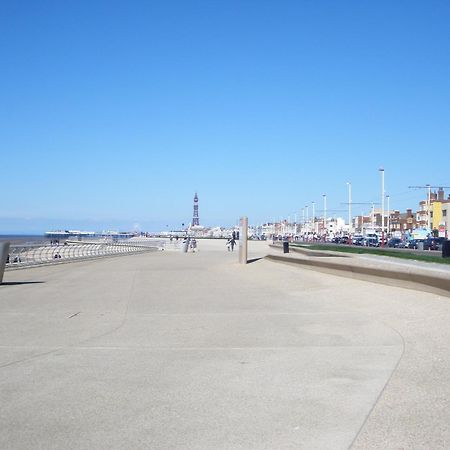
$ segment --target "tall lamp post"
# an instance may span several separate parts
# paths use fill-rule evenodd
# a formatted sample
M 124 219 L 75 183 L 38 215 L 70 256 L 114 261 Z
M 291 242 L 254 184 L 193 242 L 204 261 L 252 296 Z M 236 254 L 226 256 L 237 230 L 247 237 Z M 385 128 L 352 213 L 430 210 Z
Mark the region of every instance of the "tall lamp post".
M 372 219 L 371 221 L 372 225 L 372 233 L 376 232 L 375 231 L 375 214 L 374 203 L 372 203 L 371 213 Z
M 305 205 L 306 217 L 306 224 L 307 236 L 309 240 L 310 223 L 309 225 L 309 206 L 307 205 Z
M 349 199 L 348 200 L 348 216 L 349 230 L 349 234 L 351 234 L 352 230 L 352 186 L 350 182 L 345 183 L 348 185 L 348 195 Z
M 305 210 L 306 209 L 302 208 L 302 225 L 301 230 L 302 234 L 304 234 L 305 228 Z
M 386 195 L 387 201 L 387 234 L 389 237 L 390 233 L 390 196 L 388 195 Z
M 327 195 L 325 194 L 323 194 L 324 213 L 324 225 L 323 223 L 324 229 L 324 235 L 326 238 L 327 230 Z
M 384 168 L 381 167 L 379 170 L 381 174 L 381 227 L 382 239 L 381 246 L 384 247 L 384 228 L 385 230 L 384 219 L 385 212 L 384 209 L 385 192 L 384 181 Z
M 427 212 L 427 227 L 430 231 L 431 229 L 431 189 L 431 185 L 428 184 L 426 185 L 427 189 Z
M 312 221 L 313 233 L 315 233 L 315 203 L 316 202 L 312 201 Z

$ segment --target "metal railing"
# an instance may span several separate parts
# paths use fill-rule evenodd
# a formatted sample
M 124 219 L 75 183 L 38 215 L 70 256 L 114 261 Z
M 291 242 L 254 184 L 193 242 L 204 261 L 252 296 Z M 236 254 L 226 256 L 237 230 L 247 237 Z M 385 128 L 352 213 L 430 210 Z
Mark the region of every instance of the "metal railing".
M 6 261 L 6 269 L 9 269 L 44 264 L 53 264 L 84 259 L 103 257 L 124 254 L 129 254 L 160 250 L 164 249 L 164 242 L 155 240 L 126 240 L 110 242 L 75 242 L 67 241 L 63 244 L 54 245 L 44 244 L 16 245 L 11 246 Z

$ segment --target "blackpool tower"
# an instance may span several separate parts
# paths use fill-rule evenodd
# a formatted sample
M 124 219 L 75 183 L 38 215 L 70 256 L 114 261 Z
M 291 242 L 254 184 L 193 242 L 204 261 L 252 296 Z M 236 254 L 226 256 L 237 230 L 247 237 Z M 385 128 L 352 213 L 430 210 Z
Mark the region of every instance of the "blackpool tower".
M 197 226 L 201 225 L 199 224 L 198 205 L 198 197 L 197 193 L 195 193 L 194 200 L 193 213 L 192 226 Z

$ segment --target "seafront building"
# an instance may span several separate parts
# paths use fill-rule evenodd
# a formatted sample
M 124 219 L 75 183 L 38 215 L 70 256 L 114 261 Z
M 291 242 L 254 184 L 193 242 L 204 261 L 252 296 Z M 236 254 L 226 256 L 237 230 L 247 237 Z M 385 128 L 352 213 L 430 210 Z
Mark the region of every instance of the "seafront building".
M 444 189 L 440 188 L 437 193 L 432 193 L 431 197 L 430 206 L 431 206 L 430 211 L 431 226 L 433 230 L 437 230 L 440 237 L 441 236 L 448 236 L 450 230 L 449 227 L 449 223 L 450 195 L 445 199 Z

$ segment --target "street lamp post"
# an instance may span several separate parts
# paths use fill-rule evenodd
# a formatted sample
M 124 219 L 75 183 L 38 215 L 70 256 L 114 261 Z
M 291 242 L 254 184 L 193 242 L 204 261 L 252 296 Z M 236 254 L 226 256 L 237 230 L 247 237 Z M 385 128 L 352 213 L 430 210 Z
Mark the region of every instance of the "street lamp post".
M 427 227 L 429 231 L 431 228 L 431 213 L 430 215 L 431 209 L 431 185 L 427 184 L 428 191 L 427 200 Z
M 315 203 L 316 202 L 312 201 L 312 221 L 313 233 L 315 233 Z
M 323 194 L 324 213 L 324 222 L 323 226 L 324 226 L 323 230 L 325 238 L 326 240 L 327 228 L 327 195 L 325 194 Z
M 388 195 L 386 195 L 387 201 L 387 234 L 389 238 L 390 232 L 390 196 Z
M 361 236 L 364 236 L 364 211 L 361 211 Z
M 385 193 L 384 180 L 384 168 L 380 168 L 379 170 L 381 173 L 381 227 L 382 239 L 381 246 L 384 247 L 384 228 L 385 230 L 384 217 L 385 213 L 384 208 Z
M 305 210 L 306 209 L 302 208 L 302 225 L 301 230 L 302 234 L 304 234 L 305 226 Z
M 349 230 L 349 234 L 351 234 L 352 230 L 352 186 L 350 182 L 347 182 L 348 188 L 348 198 L 349 196 L 348 203 L 348 216 Z
M 310 228 L 309 219 L 309 206 L 307 205 L 305 205 L 306 215 L 306 223 L 307 237 L 309 241 L 309 232 Z

